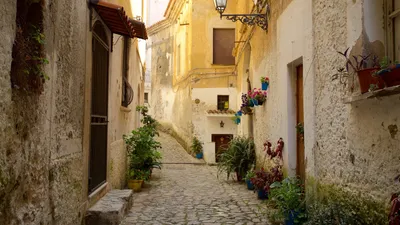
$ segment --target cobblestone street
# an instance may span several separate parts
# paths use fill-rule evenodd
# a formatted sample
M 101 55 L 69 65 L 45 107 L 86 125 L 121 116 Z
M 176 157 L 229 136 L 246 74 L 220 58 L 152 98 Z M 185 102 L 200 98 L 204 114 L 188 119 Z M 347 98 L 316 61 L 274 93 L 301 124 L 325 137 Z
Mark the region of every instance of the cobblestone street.
M 184 149 L 171 137 L 167 134 L 161 133 L 158 139 L 162 144 L 163 162 L 169 164 L 164 164 L 162 170 L 154 170 L 151 181 L 140 193 L 135 193 L 133 206 L 122 224 L 124 225 L 133 224 L 249 224 L 268 224 L 265 216 L 260 213 L 260 207 L 264 207 L 261 201 L 257 200 L 256 194 L 247 190 L 245 185 L 223 179 L 218 179 L 216 174 L 217 168 L 204 165 L 187 164 L 205 161 L 195 159 L 186 153 Z

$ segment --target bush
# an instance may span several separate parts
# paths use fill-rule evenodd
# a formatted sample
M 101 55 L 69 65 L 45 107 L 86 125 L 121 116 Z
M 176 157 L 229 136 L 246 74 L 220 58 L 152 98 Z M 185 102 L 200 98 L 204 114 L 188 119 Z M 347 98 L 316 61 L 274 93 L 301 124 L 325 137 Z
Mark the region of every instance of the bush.
M 221 154 L 220 159 L 218 166 L 218 175 L 222 172 L 226 172 L 229 179 L 231 172 L 237 172 L 239 176 L 244 177 L 246 174 L 252 167 L 255 163 L 255 147 L 253 139 L 244 137 L 234 137 L 228 144 L 225 148 L 225 151 Z
M 319 186 L 317 191 L 311 199 L 308 208 L 308 215 L 309 219 L 306 225 L 381 225 L 388 224 L 388 220 L 386 211 L 384 205 L 360 195 L 347 192 L 331 186 Z

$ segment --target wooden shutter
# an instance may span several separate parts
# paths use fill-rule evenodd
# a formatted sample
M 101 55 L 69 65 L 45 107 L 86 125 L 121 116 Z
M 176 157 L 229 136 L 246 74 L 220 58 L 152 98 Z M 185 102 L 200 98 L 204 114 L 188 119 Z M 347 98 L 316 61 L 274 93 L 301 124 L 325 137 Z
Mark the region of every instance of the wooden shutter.
M 234 65 L 235 63 L 235 59 L 232 53 L 234 47 L 235 35 L 235 29 L 214 29 L 213 34 L 213 64 L 228 65 Z

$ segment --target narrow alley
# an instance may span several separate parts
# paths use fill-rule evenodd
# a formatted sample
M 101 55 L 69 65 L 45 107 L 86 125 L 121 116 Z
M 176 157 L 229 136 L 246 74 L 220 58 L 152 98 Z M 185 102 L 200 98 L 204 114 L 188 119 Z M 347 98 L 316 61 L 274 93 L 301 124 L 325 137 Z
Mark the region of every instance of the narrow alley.
M 165 133 L 161 133 L 158 139 L 161 143 L 163 147 L 161 151 L 163 155 L 163 166 L 161 170 L 157 170 L 153 173 L 150 184 L 139 193 L 135 193 L 133 206 L 122 225 L 137 224 L 249 224 L 268 224 L 266 219 L 260 211 L 260 207 L 263 207 L 262 201 L 258 200 L 253 192 L 247 190 L 245 185 L 230 181 L 226 181 L 225 177 L 221 177 L 217 178 L 217 168 L 213 166 L 208 166 L 204 164 L 199 165 L 200 161 L 188 155 L 175 139 Z

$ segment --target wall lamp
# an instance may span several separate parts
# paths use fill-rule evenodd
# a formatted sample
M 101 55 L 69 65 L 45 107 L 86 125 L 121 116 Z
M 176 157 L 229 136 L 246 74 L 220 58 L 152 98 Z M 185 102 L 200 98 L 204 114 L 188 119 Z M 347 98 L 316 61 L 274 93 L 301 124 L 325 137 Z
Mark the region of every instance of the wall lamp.
M 221 119 L 220 126 L 222 128 L 224 128 L 224 124 L 225 125 L 223 121 Z
M 266 5 L 266 13 L 262 14 L 263 13 L 251 14 L 223 14 L 227 6 L 227 1 L 229 0 L 214 0 L 215 8 L 220 14 L 221 20 L 223 16 L 224 17 L 234 22 L 239 21 L 244 24 L 250 25 L 251 26 L 256 25 L 260 27 L 267 32 L 268 28 L 268 19 L 269 7 L 270 6 Z M 260 9 L 259 8 L 260 3 L 257 3 L 257 9 Z

